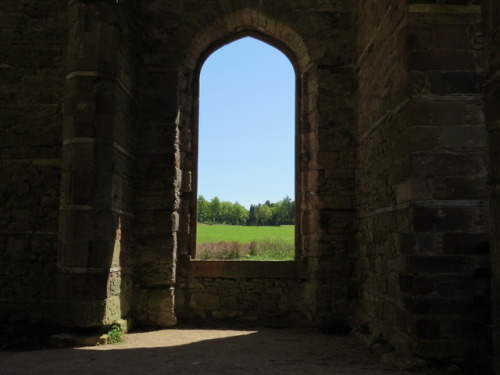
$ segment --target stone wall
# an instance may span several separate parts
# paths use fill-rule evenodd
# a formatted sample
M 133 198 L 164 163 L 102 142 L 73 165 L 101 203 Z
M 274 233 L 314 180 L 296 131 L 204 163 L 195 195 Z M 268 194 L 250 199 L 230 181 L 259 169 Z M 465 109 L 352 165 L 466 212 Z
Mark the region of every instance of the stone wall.
M 490 318 L 489 309 L 488 190 L 485 165 L 486 133 L 481 105 L 482 69 L 481 18 L 479 6 L 412 4 L 408 6 L 392 3 L 375 7 L 361 6 L 358 10 L 358 55 L 356 60 L 358 75 L 358 184 L 359 272 L 362 297 L 361 321 L 367 320 L 371 335 L 385 337 L 398 348 L 410 347 L 413 353 L 426 357 L 460 357 L 471 355 L 478 343 L 486 344 L 484 339 Z
M 0 319 L 4 322 L 21 321 L 46 322 L 51 320 L 57 310 L 54 305 L 57 252 L 58 218 L 61 166 L 61 108 L 64 86 L 65 53 L 68 42 L 67 0 L 55 0 L 50 2 L 30 1 L 2 1 L 0 8 L 0 265 Z
M 140 158 L 143 165 L 138 200 L 145 205 L 141 217 L 143 235 L 144 269 L 148 269 L 149 293 L 165 293 L 177 285 L 175 277 L 186 278 L 192 265 L 189 257 L 194 257 L 196 224 L 197 156 L 198 77 L 202 63 L 214 50 L 235 39 L 250 35 L 276 46 L 290 58 L 296 69 L 297 85 L 297 204 L 300 208 L 297 218 L 297 261 L 304 263 L 307 274 L 308 297 L 306 304 L 310 316 L 318 320 L 328 320 L 334 315 L 347 319 L 353 315 L 353 221 L 354 159 L 352 130 L 353 90 L 354 85 L 351 61 L 351 9 L 347 2 L 321 2 L 321 6 L 313 7 L 308 2 L 198 1 L 193 0 L 174 5 L 158 1 L 145 3 L 147 17 L 143 75 L 144 89 L 142 96 L 145 116 L 142 138 L 153 146 L 146 148 Z M 201 3 L 205 12 L 198 12 Z
M 357 37 L 355 62 L 358 83 L 357 102 L 357 125 L 358 155 L 357 176 L 358 233 L 357 238 L 360 309 L 358 317 L 363 332 L 369 332 L 374 338 L 383 337 L 397 347 L 406 345 L 406 332 L 400 326 L 401 304 L 401 292 L 399 286 L 399 272 L 396 267 L 401 255 L 401 234 L 411 232 L 410 207 L 398 204 L 398 186 L 406 177 L 410 145 L 409 131 L 405 113 L 408 102 L 408 77 L 405 47 L 407 20 L 407 6 L 401 2 L 386 1 L 374 6 L 359 3 L 356 12 Z
M 492 355 L 496 374 L 500 374 L 500 301 L 498 297 L 500 290 L 500 241 L 499 237 L 500 229 L 500 165 L 499 161 L 500 123 L 500 12 L 500 3 L 493 1 L 484 1 L 483 11 L 485 15 L 486 47 L 485 61 L 486 71 L 485 105 L 486 123 L 489 134 L 489 178 L 492 189 L 491 200 L 491 216 L 490 231 L 493 278 L 492 276 L 493 328 L 492 332 L 494 347 Z
M 428 358 L 463 358 L 488 350 L 491 316 L 489 310 L 488 188 L 485 159 L 487 133 L 482 113 L 483 57 L 481 14 L 477 1 L 384 1 L 373 2 L 327 1 L 187 0 L 178 2 L 158 0 L 58 0 L 50 1 L 3 1 L 0 13 L 0 166 L 0 250 L 0 317 L 5 320 L 26 320 L 84 327 L 104 326 L 129 315 L 144 324 L 171 326 L 179 319 L 286 321 L 295 324 L 352 324 L 371 340 L 389 340 L 400 353 L 406 351 Z M 244 35 L 258 38 L 284 51 L 295 67 L 297 80 L 296 155 L 297 248 L 294 262 L 204 262 L 194 260 L 196 231 L 198 78 L 203 61 L 216 49 Z M 490 139 L 490 181 L 493 185 L 492 211 L 493 287 L 498 289 L 497 190 L 497 53 L 498 9 L 486 0 L 488 39 L 486 97 L 486 118 Z M 498 358 L 498 300 L 494 300 L 494 319 Z
M 410 102 L 408 116 L 412 140 L 410 158 L 411 183 L 418 185 L 412 192 L 412 234 L 404 249 L 406 256 L 405 270 L 400 281 L 407 313 L 412 315 L 413 328 L 410 332 L 414 352 L 427 357 L 458 357 L 477 356 L 478 346 L 488 347 L 488 331 L 491 320 L 489 283 L 490 279 L 488 188 L 486 170 L 486 131 L 482 106 L 483 68 L 483 47 L 481 11 L 479 5 L 425 5 L 415 4 L 409 6 L 408 67 L 410 74 Z
M 271 262 L 259 261 L 255 262 L 221 261 L 194 261 L 186 278 L 179 277 L 177 284 L 176 303 L 176 309 L 178 316 L 185 320 L 192 321 L 222 321 L 227 320 L 247 322 L 254 322 L 284 326 L 295 326 L 299 324 L 310 324 L 311 318 L 304 307 L 305 276 L 301 271 L 301 264 L 297 262 Z
M 132 298 L 133 254 L 131 226 L 134 220 L 135 196 L 136 131 L 135 104 L 137 97 L 137 54 L 137 26 L 135 17 L 139 9 L 135 1 L 122 2 L 110 1 L 90 2 L 73 0 L 69 2 L 69 19 L 70 23 L 68 52 L 66 60 L 66 82 L 63 113 L 62 170 L 59 233 L 58 280 L 59 286 L 58 295 L 61 305 L 59 323 L 86 327 L 108 325 L 129 313 Z

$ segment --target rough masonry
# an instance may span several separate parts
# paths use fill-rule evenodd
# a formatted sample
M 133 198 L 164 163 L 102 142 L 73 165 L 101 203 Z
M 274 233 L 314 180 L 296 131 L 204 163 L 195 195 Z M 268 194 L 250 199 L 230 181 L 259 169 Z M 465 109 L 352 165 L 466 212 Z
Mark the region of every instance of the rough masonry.
M 133 318 L 138 324 L 170 326 L 184 320 L 215 321 L 279 322 L 289 325 L 313 325 L 326 328 L 349 326 L 369 343 L 388 342 L 397 353 L 430 359 L 476 361 L 500 370 L 499 299 L 498 196 L 499 58 L 499 8 L 493 0 L 396 1 L 304 0 L 293 1 L 223 0 L 57 0 L 46 2 L 31 0 L 3 0 L 0 9 L 0 317 L 3 322 L 26 322 L 88 328 L 107 326 L 121 318 Z M 198 78 L 202 64 L 213 51 L 243 36 L 253 36 L 285 52 L 296 71 L 296 260 L 291 262 L 206 262 L 194 259 L 197 180 Z

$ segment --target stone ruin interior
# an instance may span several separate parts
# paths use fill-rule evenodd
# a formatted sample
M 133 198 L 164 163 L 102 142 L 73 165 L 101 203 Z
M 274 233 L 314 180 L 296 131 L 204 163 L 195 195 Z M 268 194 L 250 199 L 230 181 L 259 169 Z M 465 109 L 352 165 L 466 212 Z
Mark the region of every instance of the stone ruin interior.
M 83 328 L 106 327 L 121 318 L 132 318 L 138 325 L 170 326 L 183 321 L 211 322 L 216 321 L 278 322 L 288 326 L 310 325 L 334 330 L 348 328 L 368 340 L 384 340 L 400 352 L 435 360 L 472 360 L 485 364 L 500 374 L 500 218 L 500 3 L 496 0 L 194 0 L 3 0 L 0 9 L 0 318 L 3 323 L 25 322 Z M 275 262 L 198 261 L 194 259 L 197 176 L 198 79 L 201 65 L 214 50 L 243 36 L 252 36 L 276 47 L 288 56 L 296 71 L 296 260 Z

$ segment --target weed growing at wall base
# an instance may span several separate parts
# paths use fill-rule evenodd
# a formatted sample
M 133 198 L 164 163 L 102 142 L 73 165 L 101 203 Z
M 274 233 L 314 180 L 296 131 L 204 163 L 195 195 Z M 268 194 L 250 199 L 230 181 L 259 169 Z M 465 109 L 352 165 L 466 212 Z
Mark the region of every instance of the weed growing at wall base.
M 110 329 L 107 333 L 108 337 L 108 343 L 111 344 L 116 344 L 120 343 L 124 341 L 124 332 L 120 324 L 116 323 L 112 325 Z

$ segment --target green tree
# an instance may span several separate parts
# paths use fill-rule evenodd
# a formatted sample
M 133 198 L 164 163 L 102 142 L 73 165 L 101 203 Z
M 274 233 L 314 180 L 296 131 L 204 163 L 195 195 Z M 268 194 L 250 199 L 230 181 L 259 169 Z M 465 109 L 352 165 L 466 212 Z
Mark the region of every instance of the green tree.
M 210 221 L 213 223 L 220 223 L 221 217 L 221 211 L 222 211 L 220 199 L 218 197 L 214 197 L 210 202 L 209 204 L 210 214 Z
M 210 210 L 209 206 L 209 202 L 205 199 L 203 195 L 198 196 L 197 207 L 197 221 L 201 223 L 207 223 L 209 220 Z
M 247 221 L 247 225 L 252 226 L 253 226 L 257 225 L 256 208 L 256 206 L 252 204 L 250 207 L 249 212 L 248 220 Z
M 264 225 L 270 225 L 272 220 L 272 208 L 265 204 L 264 205 L 260 204 L 256 206 L 256 213 L 255 211 L 257 225 L 263 226 Z
M 249 218 L 249 213 L 247 209 L 241 205 L 236 202 L 232 207 L 232 224 L 235 225 L 242 225 L 246 224 Z
M 232 219 L 232 203 L 226 201 L 222 201 L 220 206 L 221 206 L 219 223 L 222 224 L 233 224 Z

